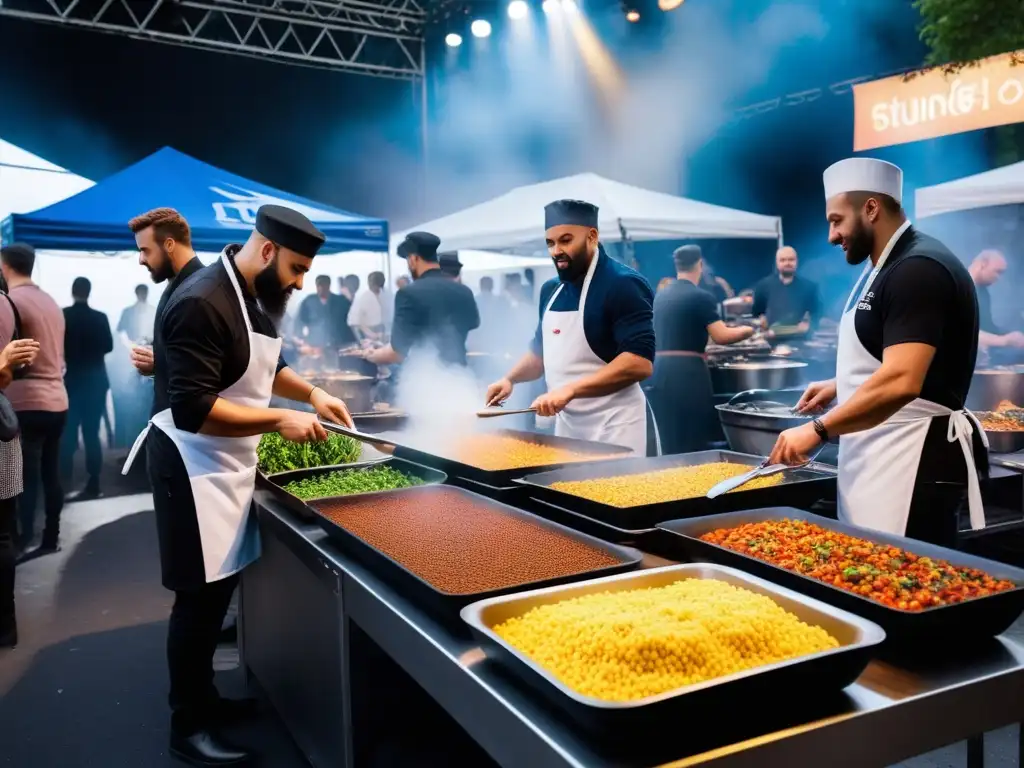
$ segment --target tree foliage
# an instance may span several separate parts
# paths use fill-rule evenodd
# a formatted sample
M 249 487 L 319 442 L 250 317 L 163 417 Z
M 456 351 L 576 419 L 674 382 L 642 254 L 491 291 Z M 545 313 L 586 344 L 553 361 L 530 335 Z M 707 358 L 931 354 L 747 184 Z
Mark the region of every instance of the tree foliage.
M 955 72 L 982 58 L 1008 52 L 1018 52 L 1024 49 L 1024 0 L 914 0 L 914 5 L 922 17 L 920 36 L 929 48 L 928 64 L 943 67 L 946 71 Z M 1024 56 L 1018 53 L 1014 58 L 1014 64 L 1024 64 Z

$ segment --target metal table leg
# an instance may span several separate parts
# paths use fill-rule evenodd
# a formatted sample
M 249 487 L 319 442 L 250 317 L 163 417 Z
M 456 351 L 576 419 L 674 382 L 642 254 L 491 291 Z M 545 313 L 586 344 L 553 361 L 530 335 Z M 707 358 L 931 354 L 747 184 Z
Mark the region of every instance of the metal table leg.
M 984 733 L 967 739 L 967 768 L 984 768 L 985 757 L 984 754 Z

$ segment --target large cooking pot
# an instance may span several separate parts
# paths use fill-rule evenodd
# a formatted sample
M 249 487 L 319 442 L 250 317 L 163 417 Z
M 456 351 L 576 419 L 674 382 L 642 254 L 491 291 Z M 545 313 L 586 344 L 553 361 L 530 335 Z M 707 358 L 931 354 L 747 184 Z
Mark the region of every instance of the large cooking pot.
M 343 400 L 351 413 L 367 413 L 373 410 L 373 395 L 376 381 L 374 377 L 348 372 L 338 372 L 310 377 L 309 382 L 330 394 Z
M 759 360 L 731 361 L 722 361 L 709 365 L 713 388 L 715 394 L 727 394 L 743 392 L 751 390 L 780 390 L 799 387 L 804 381 L 807 363 L 802 361 L 772 358 L 766 358 Z
M 978 369 L 974 373 L 967 399 L 967 407 L 973 411 L 995 411 L 1001 401 L 1008 400 L 1018 405 L 1024 406 L 1024 366 L 1007 366 L 998 368 Z
M 354 354 L 339 353 L 337 357 L 337 368 L 339 372 L 355 373 L 371 377 L 376 377 L 378 372 L 378 366 L 360 355 Z
M 1020 411 L 1014 411 L 999 413 L 995 413 L 984 411 L 975 411 L 974 415 L 982 422 L 984 428 L 986 419 L 992 419 L 1015 422 L 1019 429 L 984 429 L 991 453 L 1013 453 L 1024 450 L 1024 414 Z
M 770 454 L 781 432 L 787 429 L 800 426 L 812 420 L 813 416 L 796 414 L 792 410 L 802 393 L 801 388 L 772 392 L 757 390 L 739 393 L 727 403 L 715 406 L 722 427 L 731 450 L 754 455 L 766 456 Z M 838 445 L 833 440 L 817 457 L 817 461 L 837 465 Z

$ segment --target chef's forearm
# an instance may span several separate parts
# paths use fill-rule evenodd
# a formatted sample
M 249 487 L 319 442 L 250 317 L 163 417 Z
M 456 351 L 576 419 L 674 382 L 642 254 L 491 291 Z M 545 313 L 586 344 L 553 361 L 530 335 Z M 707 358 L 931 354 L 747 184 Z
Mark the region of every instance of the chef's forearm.
M 537 380 L 544 374 L 544 368 L 543 359 L 535 353 L 531 351 L 523 355 L 507 375 L 507 378 L 514 384 L 530 382 Z
M 919 395 L 919 389 L 914 387 L 910 375 L 903 371 L 891 368 L 887 370 L 884 365 L 868 378 L 844 404 L 838 406 L 820 419 L 831 437 L 862 431 L 872 428 L 882 423 Z
M 979 345 L 983 347 L 1002 347 L 1006 346 L 1006 338 L 1003 336 L 983 331 L 979 331 Z
M 201 434 L 226 437 L 246 437 L 277 431 L 282 417 L 286 412 L 281 409 L 271 408 L 259 408 L 240 405 L 222 398 L 217 398 L 199 431 Z
M 389 344 L 373 352 L 371 360 L 378 365 L 396 365 L 402 363 L 405 356 Z
M 308 402 L 314 386 L 289 367 L 284 367 L 279 370 L 273 382 L 273 394 L 279 397 L 299 402 Z
M 653 365 L 650 360 L 630 352 L 623 352 L 595 373 L 577 380 L 570 385 L 575 398 L 588 398 L 605 396 L 619 391 L 630 385 L 647 379 L 653 373 Z

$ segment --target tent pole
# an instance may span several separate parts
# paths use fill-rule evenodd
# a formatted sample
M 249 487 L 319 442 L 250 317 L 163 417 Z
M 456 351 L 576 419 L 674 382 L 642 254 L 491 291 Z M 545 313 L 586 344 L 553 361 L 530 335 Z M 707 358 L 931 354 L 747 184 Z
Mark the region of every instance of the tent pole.
M 777 225 L 777 230 L 778 236 L 777 238 L 778 242 L 778 246 L 780 249 L 784 246 L 783 231 L 781 219 L 779 219 Z
M 420 82 L 420 105 L 421 111 L 420 118 L 423 183 L 421 187 L 422 201 L 425 207 L 428 199 L 428 183 L 430 178 L 429 169 L 429 150 L 428 131 L 429 113 L 428 90 L 426 59 L 426 44 L 424 40 L 420 54 L 420 67 L 421 71 Z

